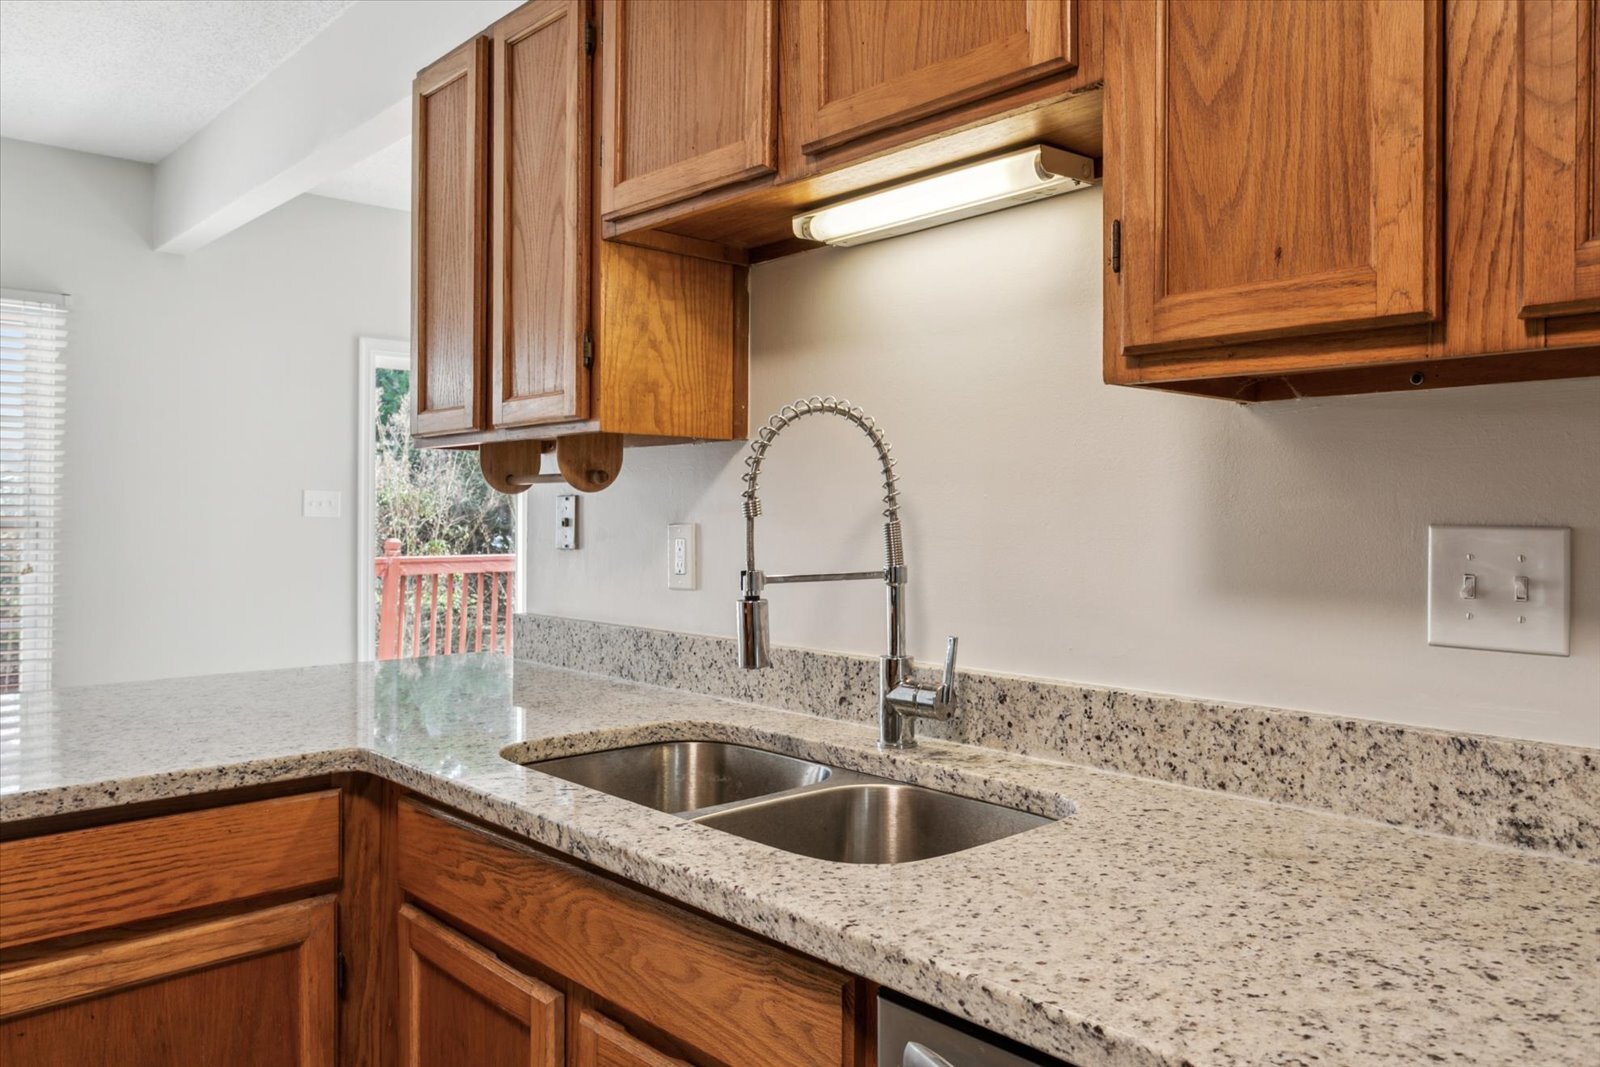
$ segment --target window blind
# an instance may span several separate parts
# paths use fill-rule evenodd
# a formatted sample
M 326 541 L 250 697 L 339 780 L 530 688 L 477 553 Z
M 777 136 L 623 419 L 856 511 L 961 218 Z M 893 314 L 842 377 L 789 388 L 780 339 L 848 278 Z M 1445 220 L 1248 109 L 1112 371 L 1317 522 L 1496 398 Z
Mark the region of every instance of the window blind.
M 64 350 L 67 333 L 67 300 L 62 296 L 0 289 L 0 696 L 50 687 L 54 633 L 65 394 Z

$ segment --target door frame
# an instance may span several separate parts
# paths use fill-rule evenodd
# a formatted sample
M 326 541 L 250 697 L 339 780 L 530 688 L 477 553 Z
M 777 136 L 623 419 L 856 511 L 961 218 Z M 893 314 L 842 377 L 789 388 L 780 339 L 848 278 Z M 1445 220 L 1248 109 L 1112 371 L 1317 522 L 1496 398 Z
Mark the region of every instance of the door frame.
M 376 657 L 376 614 L 371 604 L 374 557 L 370 549 L 374 539 L 375 518 L 373 496 L 375 477 L 371 432 L 376 413 L 373 387 L 374 375 L 378 369 L 411 370 L 411 342 L 407 340 L 363 336 L 358 338 L 357 422 L 356 453 L 357 481 L 355 551 L 356 662 L 373 662 Z M 527 518 L 527 493 L 513 498 L 515 572 L 512 593 L 514 614 L 526 611 Z M 410 384 L 414 400 L 415 378 L 413 374 Z
M 373 496 L 375 477 L 372 434 L 375 415 L 374 377 L 378 369 L 400 369 L 409 371 L 411 367 L 411 343 L 407 340 L 363 336 L 358 339 L 357 423 L 356 561 L 356 662 L 370 662 L 376 659 L 376 612 L 371 605 L 374 558 L 370 547 L 373 543 L 375 518 Z

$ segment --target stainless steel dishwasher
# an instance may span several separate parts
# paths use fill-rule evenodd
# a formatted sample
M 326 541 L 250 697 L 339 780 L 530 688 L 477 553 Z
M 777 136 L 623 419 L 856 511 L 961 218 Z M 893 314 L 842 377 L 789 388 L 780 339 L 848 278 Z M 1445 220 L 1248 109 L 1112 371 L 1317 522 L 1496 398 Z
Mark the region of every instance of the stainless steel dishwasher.
M 1063 1061 L 1045 1056 L 949 1015 L 895 994 L 884 993 L 878 997 L 878 1067 L 1071 1067 Z

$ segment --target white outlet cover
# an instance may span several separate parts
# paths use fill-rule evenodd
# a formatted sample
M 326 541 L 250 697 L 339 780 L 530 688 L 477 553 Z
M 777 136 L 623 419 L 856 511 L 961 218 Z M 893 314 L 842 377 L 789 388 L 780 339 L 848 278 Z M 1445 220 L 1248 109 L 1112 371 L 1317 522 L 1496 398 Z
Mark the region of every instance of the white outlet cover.
M 1570 654 L 1570 529 L 1546 527 L 1502 527 L 1433 525 L 1429 527 L 1428 638 L 1429 645 L 1565 656 Z M 1527 577 L 1527 601 L 1515 600 L 1516 577 Z M 1472 584 L 1474 597 L 1463 597 L 1463 584 Z
M 338 519 L 341 514 L 341 495 L 340 491 L 324 490 L 308 490 L 303 491 L 302 511 L 303 517 L 311 518 Z
M 668 528 L 668 588 L 675 590 L 694 590 L 698 588 L 698 567 L 697 524 L 671 524 Z

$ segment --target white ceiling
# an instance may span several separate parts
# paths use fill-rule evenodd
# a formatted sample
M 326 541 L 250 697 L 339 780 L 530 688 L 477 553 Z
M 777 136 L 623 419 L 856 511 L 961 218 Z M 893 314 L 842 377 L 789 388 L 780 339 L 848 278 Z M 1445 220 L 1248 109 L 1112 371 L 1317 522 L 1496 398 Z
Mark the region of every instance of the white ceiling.
M 411 205 L 411 139 L 406 137 L 312 189 L 311 193 L 409 212 Z
M 0 135 L 149 163 L 159 161 L 185 142 L 346 9 L 352 0 L 0 0 Z

